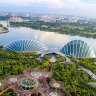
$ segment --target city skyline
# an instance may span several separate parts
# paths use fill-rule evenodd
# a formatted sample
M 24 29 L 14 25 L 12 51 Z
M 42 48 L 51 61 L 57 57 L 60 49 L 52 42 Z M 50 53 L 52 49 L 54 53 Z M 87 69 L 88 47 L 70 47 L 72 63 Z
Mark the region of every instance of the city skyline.
M 96 8 L 95 3 L 96 5 L 96 1 L 94 0 L 89 1 L 91 0 L 27 0 L 29 1 L 21 0 L 3 0 L 5 1 L 0 0 L 0 11 L 3 12 L 20 12 L 25 13 L 23 12 L 27 13 L 46 14 L 50 14 L 65 15 L 73 15 L 88 16 L 96 16 L 96 13 L 94 11 Z

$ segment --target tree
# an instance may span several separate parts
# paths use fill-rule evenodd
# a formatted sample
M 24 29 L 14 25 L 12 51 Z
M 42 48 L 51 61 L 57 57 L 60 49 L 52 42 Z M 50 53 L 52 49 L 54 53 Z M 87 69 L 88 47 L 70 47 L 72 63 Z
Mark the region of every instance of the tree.
M 3 72 L 0 68 L 0 75 L 3 75 Z

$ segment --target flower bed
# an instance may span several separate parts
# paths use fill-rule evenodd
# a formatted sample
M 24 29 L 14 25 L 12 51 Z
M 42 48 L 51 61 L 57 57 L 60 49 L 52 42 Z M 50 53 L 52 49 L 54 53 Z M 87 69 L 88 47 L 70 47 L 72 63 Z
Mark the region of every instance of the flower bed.
M 25 90 L 29 90 L 36 89 L 37 88 L 39 83 L 38 82 L 37 80 L 30 78 L 24 77 L 26 78 L 22 78 L 22 79 L 18 81 L 18 85 L 21 89 Z

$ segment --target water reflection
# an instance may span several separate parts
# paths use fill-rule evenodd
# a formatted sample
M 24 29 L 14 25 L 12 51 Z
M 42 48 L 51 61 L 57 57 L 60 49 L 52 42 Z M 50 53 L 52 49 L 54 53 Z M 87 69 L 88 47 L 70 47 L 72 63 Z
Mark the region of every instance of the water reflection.
M 76 40 L 80 39 L 78 40 L 82 40 L 89 44 L 93 49 L 95 52 L 96 50 L 96 45 L 95 47 L 96 41 L 96 39 L 81 37 L 77 36 L 73 36 L 61 34 L 58 34 L 54 32 L 46 32 L 38 30 L 30 29 L 31 28 L 19 27 L 8 27 L 9 31 L 9 33 L 4 34 L 0 34 L 0 45 L 4 45 L 12 41 L 22 39 L 34 39 L 38 40 L 49 47 L 50 48 L 57 48 L 61 49 L 64 45 L 65 44 L 72 40 L 76 39 Z M 0 23 L 1 23 L 5 26 L 7 26 L 7 22 L 5 21 L 0 21 Z

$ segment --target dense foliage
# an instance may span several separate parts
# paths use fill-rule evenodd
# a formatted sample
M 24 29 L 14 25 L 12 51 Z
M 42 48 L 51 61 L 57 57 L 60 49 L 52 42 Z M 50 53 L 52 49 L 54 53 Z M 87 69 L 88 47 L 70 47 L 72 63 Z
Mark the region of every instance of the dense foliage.
M 27 27 L 35 29 L 38 29 L 46 31 L 57 32 L 62 34 L 66 34 L 77 35 L 86 37 L 90 38 L 93 37 L 91 38 L 96 38 L 96 24 L 92 22 L 87 23 L 79 21 L 75 23 L 53 23 L 47 22 L 35 21 L 37 22 L 33 21 L 29 21 L 31 22 L 11 22 L 9 23 L 13 26 L 17 26 L 21 27 L 19 26 Z M 52 27 L 50 28 L 42 27 L 42 25 L 48 26 Z
M 8 32 L 8 30 L 5 26 L 4 28 L 2 24 L 0 24 L 0 33 L 4 33 Z
M 66 96 L 71 96 L 73 94 L 75 96 L 96 96 L 96 89 L 89 85 L 88 82 L 95 82 L 96 84 L 96 80 L 95 80 L 91 78 L 90 80 L 90 76 L 84 71 L 79 70 L 78 67 L 79 66 L 81 65 L 77 65 L 77 62 L 68 63 L 65 63 L 61 64 L 60 61 L 56 61 L 58 62 L 54 63 L 53 68 L 53 75 L 56 80 L 61 81 L 64 83 L 65 89 L 62 91 L 66 92 Z M 84 58 L 82 59 L 87 61 L 85 62 L 90 62 L 89 64 L 91 67 L 91 63 L 95 60 L 91 59 L 84 59 Z M 73 58 L 71 59 L 75 59 L 77 61 L 77 59 Z M 88 66 L 85 64 L 84 62 L 85 66 Z
M 62 89 L 60 90 L 66 94 L 66 96 L 72 96 L 70 95 L 77 96 L 96 96 L 96 88 L 88 84 L 90 82 L 96 82 L 96 80 L 93 79 L 84 71 L 79 70 L 79 66 L 85 67 L 89 69 L 93 72 L 95 72 L 95 65 L 94 63 L 96 59 L 92 59 L 76 58 L 71 57 L 71 61 L 73 61 L 69 63 L 65 63 L 66 58 L 58 55 L 56 56 L 57 60 L 55 63 L 52 63 L 50 72 L 54 74 L 53 75 L 52 78 L 48 78 L 47 80 L 48 82 L 52 80 L 53 79 L 58 80 L 56 81 L 61 81 L 64 85 L 64 89 Z M 1 49 L 0 52 L 0 79 L 7 77 L 10 75 L 14 75 L 21 74 L 29 67 L 38 68 L 42 68 L 48 71 L 50 62 L 49 63 L 50 58 L 48 56 L 44 56 L 40 61 L 39 55 L 36 54 L 32 52 L 24 53 L 17 52 L 7 51 Z M 8 90 L 1 96 L 15 96 L 15 93 L 11 91 L 13 90 Z M 10 93 L 12 95 L 7 95 Z
M 77 66 L 81 66 L 90 70 L 94 73 L 96 74 L 96 58 L 78 58 L 80 59 L 73 58 L 75 59 L 71 58 L 73 62 L 75 62 Z
M 29 67 L 29 66 L 34 67 L 36 66 L 37 67 L 41 65 L 41 62 L 40 61 L 36 59 L 36 58 L 39 56 L 34 53 L 24 53 L 16 52 L 8 51 L 0 50 L 0 78 L 2 78 L 9 75 L 13 75 L 22 74 L 25 69 Z

